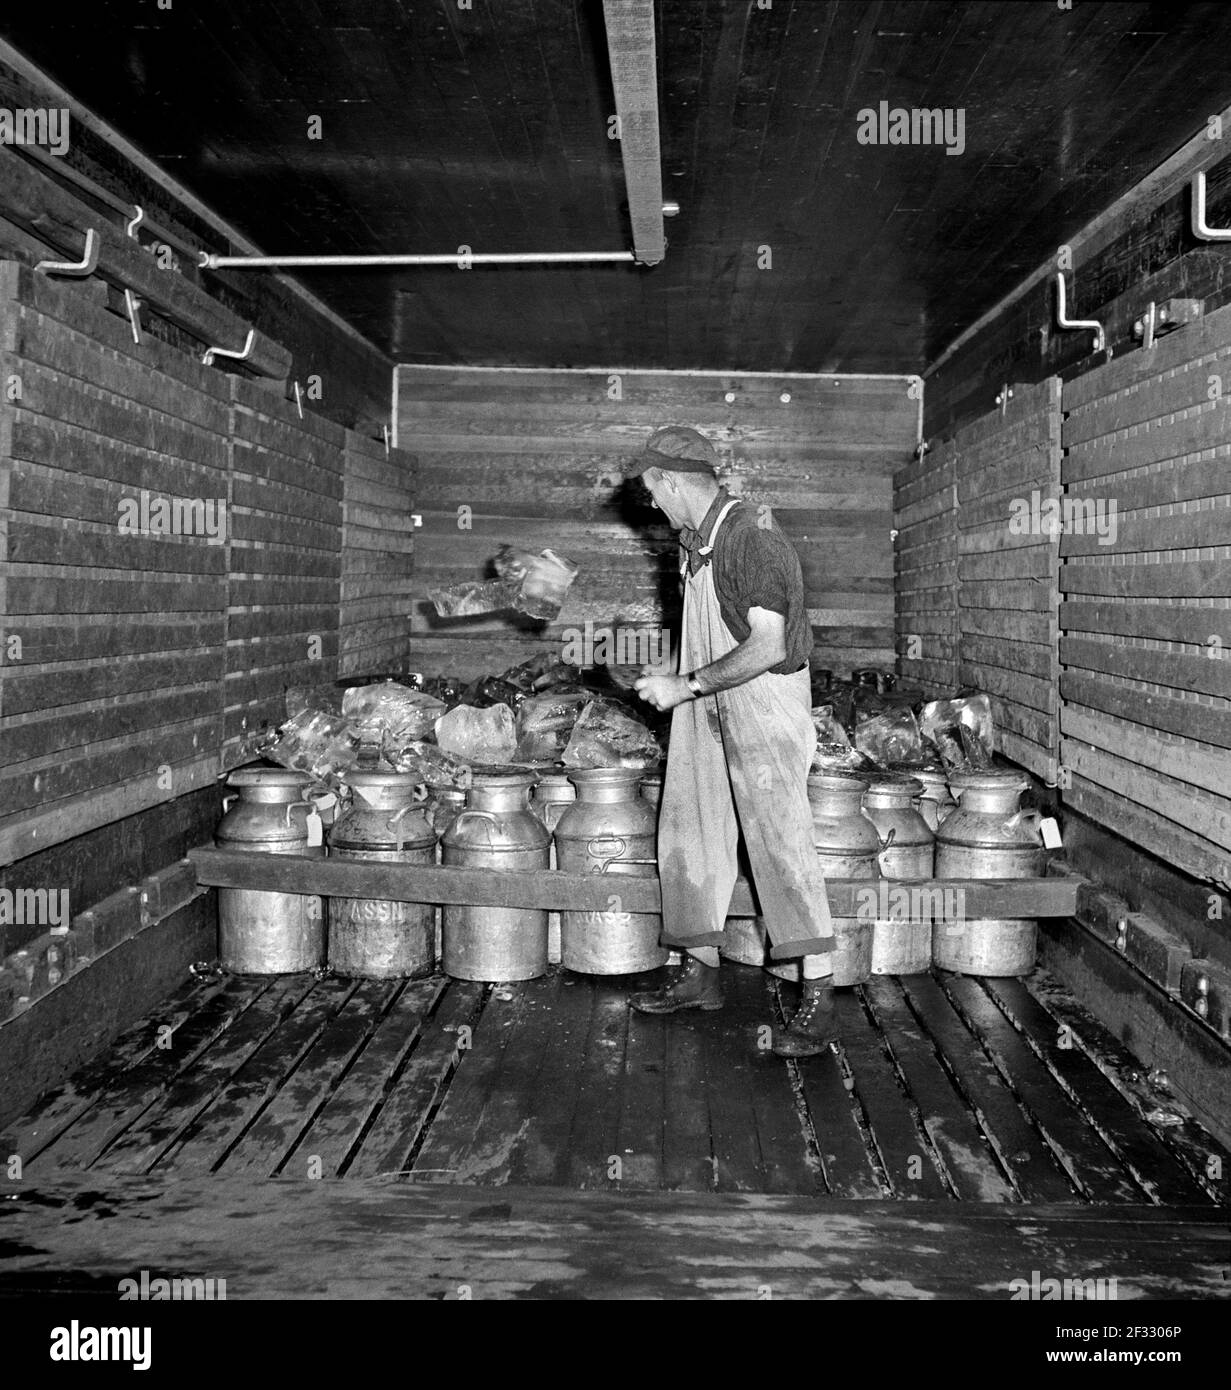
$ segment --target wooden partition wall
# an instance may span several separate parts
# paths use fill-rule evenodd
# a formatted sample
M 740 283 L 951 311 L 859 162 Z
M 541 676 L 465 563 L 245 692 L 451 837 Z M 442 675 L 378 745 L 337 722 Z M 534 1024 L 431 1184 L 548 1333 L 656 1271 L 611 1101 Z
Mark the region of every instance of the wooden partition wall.
M 895 570 L 895 629 L 900 673 L 930 695 L 950 691 L 957 686 L 960 632 L 956 599 L 958 578 L 957 559 L 956 443 L 950 438 L 937 441 L 928 451 L 898 472 L 894 480 Z
M 4 770 L 0 777 L 0 860 L 7 863 L 64 838 L 63 807 L 74 806 L 66 822 L 78 833 L 204 784 L 217 774 L 222 732 L 221 690 L 226 660 L 227 547 L 120 531 L 120 502 L 158 495 L 227 498 L 230 380 L 159 342 L 134 346 L 128 324 L 108 313 L 88 287 L 61 286 L 14 263 L 0 264 L 0 313 L 6 390 L 0 406 L 0 465 L 8 480 L 7 578 L 4 591 L 4 662 L 0 669 L 0 722 Z
M 402 367 L 398 369 L 398 442 L 420 460 L 418 506 L 425 517 L 415 561 L 419 596 L 413 614 L 413 661 L 425 669 L 468 676 L 501 669 L 543 648 L 558 648 L 564 632 L 618 623 L 670 625 L 675 589 L 676 538 L 656 512 L 632 513 L 619 497 L 620 472 L 657 426 L 674 422 L 700 428 L 716 443 L 726 481 L 750 501 L 767 504 L 800 553 L 814 640 L 813 663 L 845 672 L 860 664 L 893 663 L 892 472 L 909 459 L 917 441 L 921 405 L 917 379 L 630 371 L 568 371 Z M 447 621 L 438 619 L 427 598 L 429 588 L 484 577 L 501 541 L 538 550 L 549 546 L 579 564 L 581 570 L 558 621 L 547 626 L 505 616 Z
M 1062 759 L 1072 781 L 1062 795 L 1077 809 L 1191 874 L 1225 884 L 1231 879 L 1231 446 L 1231 315 L 1231 306 L 1065 385 L 1064 491 L 1105 523 L 1101 530 L 1074 532 L 1061 538 Z
M 1018 386 L 1002 410 L 961 431 L 956 438 L 959 628 L 958 682 L 983 689 L 990 695 L 1002 752 L 1048 782 L 1057 780 L 1057 697 L 1056 608 L 1058 557 L 1053 513 L 1043 503 L 1055 504 L 1059 494 L 1060 432 L 1060 382 L 1054 376 L 1035 386 Z
M 1227 392 L 1231 385 L 1231 307 L 1062 385 L 1054 378 L 1014 389 L 1013 400 L 953 434 L 897 476 L 899 650 L 903 668 L 935 692 L 965 682 L 990 692 L 1004 754 L 1058 787 L 1062 801 L 1185 872 L 1214 883 L 1231 883 L 1231 505 Z M 1038 497 L 1038 523 L 1015 535 L 1010 520 Z
M 407 657 L 406 555 L 413 473 L 410 460 L 284 399 L 282 386 L 243 380 L 147 335 L 135 344 L 128 320 L 108 312 L 101 284 L 56 282 L 15 263 L 0 262 L 0 479 L 8 513 L 0 544 L 6 575 L 0 586 L 0 865 L 207 785 L 226 769 L 252 757 L 247 740 L 264 724 L 282 721 L 285 685 L 335 679 L 341 639 L 347 672 L 405 669 Z M 168 534 L 156 510 L 160 502 L 188 504 L 199 530 Z
M 223 693 L 225 725 L 224 766 L 243 762 L 251 734 L 265 724 L 279 724 L 284 717 L 284 687 L 333 678 L 337 673 L 339 588 L 341 565 L 344 430 L 331 422 L 306 413 L 301 420 L 296 405 L 252 383 L 233 378 L 230 448 L 231 525 L 227 575 L 227 670 Z
M 1056 630 L 1058 533 L 1048 525 L 1060 488 L 1060 382 L 1052 377 L 1036 386 L 1019 386 L 1001 407 L 939 442 L 895 479 L 898 534 L 898 642 L 903 670 L 933 695 L 972 685 L 990 695 L 1000 751 L 1049 782 L 1056 781 L 1058 744 Z

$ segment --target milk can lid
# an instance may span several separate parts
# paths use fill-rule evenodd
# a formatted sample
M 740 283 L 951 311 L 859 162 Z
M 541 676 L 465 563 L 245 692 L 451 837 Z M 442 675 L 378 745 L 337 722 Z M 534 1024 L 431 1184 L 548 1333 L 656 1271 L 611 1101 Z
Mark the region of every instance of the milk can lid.
M 885 773 L 870 774 L 868 778 L 870 792 L 876 794 L 892 794 L 918 797 L 924 789 L 924 783 L 914 776 L 891 772 Z
M 227 785 L 236 787 L 247 786 L 291 787 L 302 788 L 316 780 L 311 773 L 287 768 L 276 767 L 272 768 L 242 768 L 232 771 L 227 778 Z
M 420 780 L 415 774 L 407 772 L 361 770 L 355 769 L 342 774 L 341 779 L 347 786 L 363 788 L 387 788 L 415 786 Z
M 944 784 L 947 780 L 947 775 L 943 768 L 927 767 L 925 768 L 912 768 L 909 772 L 903 771 L 902 775 L 911 777 L 925 784 Z
M 807 783 L 810 788 L 824 790 L 843 791 L 864 790 L 869 786 L 868 778 L 845 772 L 815 772 L 808 775 Z
M 538 779 L 538 774 L 530 769 L 505 765 L 492 765 L 474 768 L 472 775 L 472 786 L 497 788 L 501 787 L 532 786 Z
M 959 787 L 963 790 L 1027 790 L 1030 785 L 1029 779 L 1022 773 L 1008 769 L 982 769 L 978 770 L 956 771 L 950 774 L 950 785 Z
M 566 774 L 571 782 L 587 785 L 611 785 L 615 786 L 639 784 L 644 780 L 644 769 L 619 767 L 598 767 L 594 768 L 570 768 Z

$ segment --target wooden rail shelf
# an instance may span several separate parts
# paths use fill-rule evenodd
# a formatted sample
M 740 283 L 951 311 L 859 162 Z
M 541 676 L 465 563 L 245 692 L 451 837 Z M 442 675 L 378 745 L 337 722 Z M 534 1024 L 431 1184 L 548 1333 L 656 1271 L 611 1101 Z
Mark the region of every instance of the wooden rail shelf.
M 548 870 L 513 872 L 489 869 L 345 861 L 307 855 L 276 855 L 202 847 L 189 852 L 202 886 L 413 902 L 553 910 L 611 911 L 613 895 L 620 898 L 620 912 L 657 913 L 662 909 L 658 876 L 584 875 Z M 831 909 L 836 916 L 859 916 L 869 889 L 880 894 L 895 920 L 907 916 L 906 903 L 923 916 L 945 913 L 945 906 L 956 901 L 964 919 L 1066 917 L 1075 915 L 1081 877 L 1006 880 L 923 880 L 915 882 L 832 880 L 827 884 Z M 756 916 L 757 909 L 749 881 L 740 877 L 733 892 L 730 916 Z

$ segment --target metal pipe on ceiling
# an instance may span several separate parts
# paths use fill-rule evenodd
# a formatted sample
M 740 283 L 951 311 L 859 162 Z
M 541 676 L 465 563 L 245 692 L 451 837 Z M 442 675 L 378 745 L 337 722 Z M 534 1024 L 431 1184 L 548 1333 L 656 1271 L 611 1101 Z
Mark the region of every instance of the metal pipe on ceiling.
M 665 256 L 664 216 L 678 215 L 678 205 L 663 200 L 653 0 L 603 0 L 604 14 L 633 239 L 633 251 L 614 252 L 475 253 L 466 250 L 453 254 L 230 256 L 201 251 L 199 263 L 202 269 L 269 269 L 428 266 L 455 266 L 462 269 L 477 265 L 633 263 L 653 266 Z
M 438 265 L 466 268 L 472 265 L 493 264 L 533 264 L 633 262 L 636 257 L 632 251 L 615 252 L 482 253 L 359 255 L 230 256 L 201 252 L 200 267 L 207 269 L 396 266 L 415 266 Z

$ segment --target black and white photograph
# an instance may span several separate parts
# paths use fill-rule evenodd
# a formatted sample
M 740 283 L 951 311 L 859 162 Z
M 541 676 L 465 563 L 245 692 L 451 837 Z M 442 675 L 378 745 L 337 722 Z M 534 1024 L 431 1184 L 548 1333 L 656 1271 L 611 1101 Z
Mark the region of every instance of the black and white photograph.
M 1231 4 L 1103 0 L 78 0 L 8 3 L 0 14 L 0 1295 L 11 1373 L 192 1371 L 316 1375 L 384 1345 L 380 1372 L 424 1373 L 401 1303 L 842 1302 L 816 1329 L 874 1375 L 958 1363 L 1046 1377 L 1068 1362 L 1224 1375 L 1231 1288 Z M 502 1365 L 537 1327 L 461 1312 L 435 1331 L 442 1351 L 476 1315 Z

